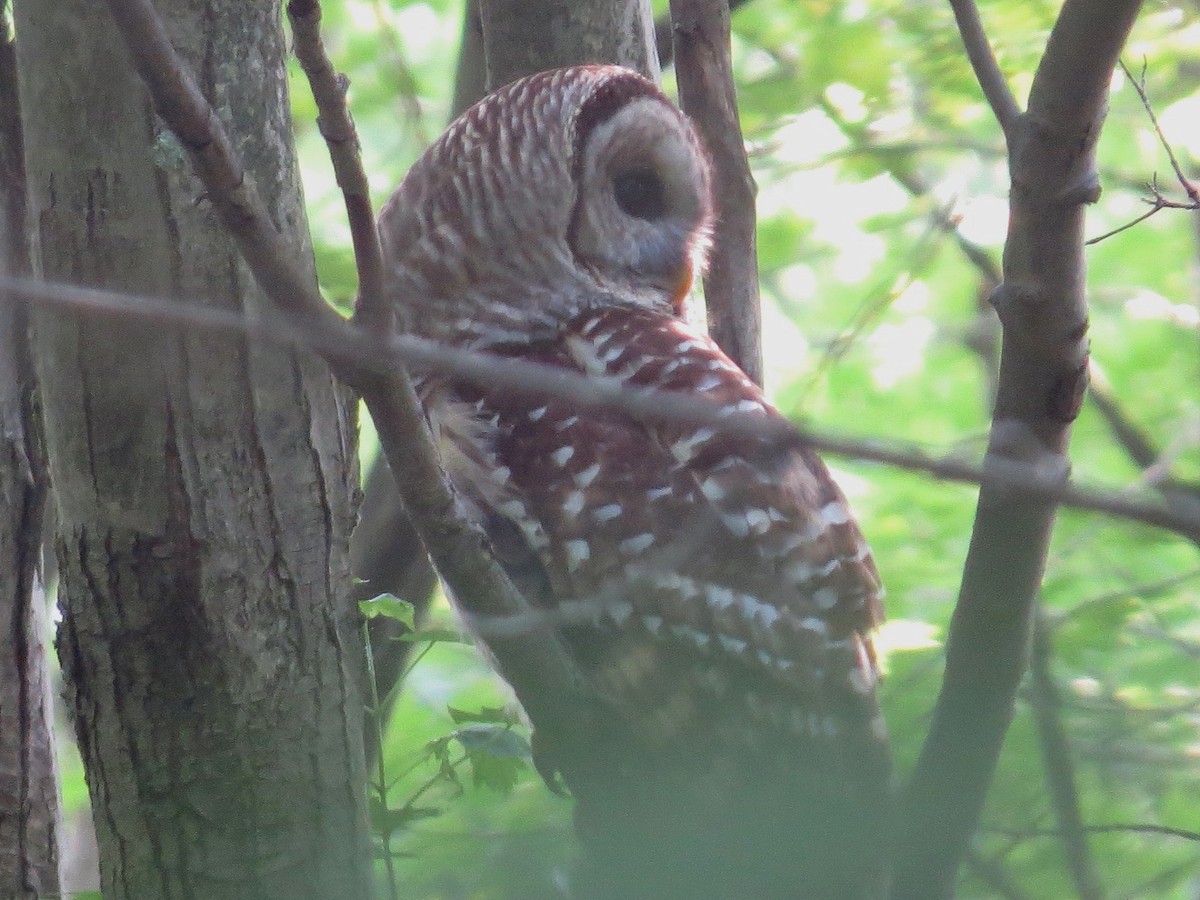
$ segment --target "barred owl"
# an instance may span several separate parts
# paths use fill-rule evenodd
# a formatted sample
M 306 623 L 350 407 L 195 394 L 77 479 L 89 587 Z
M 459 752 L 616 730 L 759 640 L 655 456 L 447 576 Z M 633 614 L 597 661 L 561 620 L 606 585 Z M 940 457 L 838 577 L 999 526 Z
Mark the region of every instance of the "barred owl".
M 876 666 L 869 633 L 880 617 L 877 570 L 844 498 L 817 455 L 800 446 L 719 427 L 671 424 L 446 378 L 417 375 L 418 392 L 464 512 L 480 524 L 531 608 L 547 611 L 589 697 L 574 721 L 533 721 L 541 768 L 556 769 L 576 798 L 576 825 L 590 860 L 581 879 L 593 895 L 619 897 L 870 897 L 878 890 L 889 777 L 887 739 L 875 696 Z M 586 66 L 545 72 L 513 83 L 468 110 L 417 163 L 380 215 L 389 299 L 399 330 L 452 345 L 712 401 L 714 409 L 779 418 L 762 393 L 707 336 L 680 316 L 695 273 L 703 267 L 712 217 L 708 159 L 687 120 L 651 82 L 623 68 Z M 456 598 L 468 612 L 479 598 Z

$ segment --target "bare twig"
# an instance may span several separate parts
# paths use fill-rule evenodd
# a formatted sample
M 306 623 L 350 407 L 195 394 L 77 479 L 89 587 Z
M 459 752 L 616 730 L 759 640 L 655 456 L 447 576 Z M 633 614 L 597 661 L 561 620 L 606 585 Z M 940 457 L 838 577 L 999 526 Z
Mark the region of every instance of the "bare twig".
M 1094 245 L 1132 228 L 1137 225 L 1155 215 L 1163 209 L 1166 208 L 1165 204 L 1158 203 L 1156 199 L 1152 204 L 1150 209 L 1146 212 L 1136 217 L 1130 221 L 1116 228 L 1110 230 L 1099 235 L 1088 239 L 1085 244 L 1089 246 Z
M 1144 59 L 1139 78 L 1135 79 L 1123 60 L 1119 60 L 1119 66 L 1135 89 L 1160 142 L 1167 154 L 1173 170 L 1179 183 L 1189 198 L 1193 209 L 1200 207 L 1200 189 L 1185 175 L 1170 143 L 1163 132 L 1146 92 L 1145 83 L 1147 65 Z
M 1200 843 L 1200 831 L 1148 823 L 1110 823 L 1083 826 L 1083 830 L 1090 834 L 1128 833 L 1151 834 L 1178 838 L 1189 841 Z M 1017 839 L 1048 837 L 1056 838 L 1060 836 L 1060 829 L 1006 829 L 989 827 L 984 830 L 990 833 L 997 834 Z
M 731 66 L 729 8 L 725 3 L 702 0 L 672 0 L 670 7 L 673 26 L 675 61 L 682 108 L 692 118 L 713 160 L 713 190 L 716 213 L 714 250 L 703 282 L 710 330 L 717 343 L 757 384 L 762 384 L 761 318 L 758 289 L 755 198 L 756 188 L 747 160 L 739 119 Z
M 992 296 L 1004 329 L 1000 376 L 988 454 L 1001 457 L 1013 424 L 1052 454 L 1063 454 L 1086 387 L 1087 357 L 1083 251 L 1083 207 L 1098 195 L 1094 148 L 1101 129 L 1107 89 L 1117 58 L 1140 7 L 1140 0 L 1108 0 L 1104 4 L 1066 0 L 1035 76 L 1026 114 L 1018 114 L 985 47 L 972 7 L 955 5 L 967 44 L 998 118 L 1005 125 L 1012 181 L 1010 226 L 1004 254 L 1004 283 Z M 893 897 L 933 900 L 951 895 L 956 872 L 977 823 L 1011 717 L 1027 658 L 1033 605 L 1044 570 L 1056 503 L 983 487 L 981 491 L 959 598 L 950 628 L 943 685 L 920 759 L 898 807 Z
M 1031 658 L 1031 699 L 1036 730 L 1052 806 L 1076 891 L 1081 900 L 1102 900 L 1104 894 L 1094 860 L 1089 847 L 1080 809 L 1072 751 L 1062 722 L 1060 697 L 1050 669 L 1052 650 L 1048 624 L 1043 610 L 1039 609 L 1035 617 Z
M 1152 179 L 1149 188 L 1152 198 L 1145 201 L 1151 206 L 1149 210 L 1123 225 L 1090 239 L 1085 243 L 1092 245 L 1112 237 L 1141 223 L 1164 209 L 1200 210 L 1200 188 L 1185 175 L 1170 143 L 1162 130 L 1147 94 L 1145 86 L 1146 65 L 1144 61 L 1139 78 L 1134 77 L 1123 60 L 1119 60 L 1120 67 L 1136 91 L 1160 142 L 1165 150 L 1177 180 L 1188 197 L 1188 201 L 1170 200 L 1159 189 L 1156 174 Z
M 238 313 L 201 304 L 186 304 L 69 285 L 0 277 L 0 289 L 19 299 L 72 309 L 85 314 L 136 318 L 166 325 L 242 333 L 263 341 L 306 346 L 325 356 L 352 357 L 367 373 L 386 372 L 400 366 L 447 375 L 493 389 L 568 401 L 582 408 L 619 410 L 642 420 L 708 426 L 733 433 L 775 439 L 785 444 L 809 446 L 830 454 L 924 472 L 942 480 L 987 486 L 1032 498 L 1050 498 L 1063 505 L 1094 511 L 1187 535 L 1200 527 L 1200 517 L 1170 510 L 1157 503 L 1112 490 L 1063 483 L 1063 470 L 1050 456 L 1019 459 L 1004 455 L 988 457 L 982 465 L 950 457 L 932 457 L 920 448 L 816 432 L 785 420 L 766 419 L 753 413 L 727 413 L 709 401 L 680 393 L 648 389 L 634 390 L 616 379 L 593 377 L 535 363 L 446 346 L 408 335 L 377 337 L 349 327 L 338 332 L 311 329 L 283 318 L 265 317 L 251 322 Z
M 973 0 L 950 0 L 964 46 L 981 88 L 1003 132 L 1008 136 L 1021 112 L 1019 106 L 1008 85 L 994 55 L 980 19 L 978 10 Z
M 322 12 L 319 0 L 289 0 L 287 12 L 294 34 L 294 51 L 306 76 L 318 109 L 318 128 L 328 148 L 337 183 L 343 194 L 358 275 L 359 286 L 356 319 L 361 318 L 365 326 L 386 327 L 387 319 L 382 297 L 383 266 L 381 249 L 370 198 L 368 179 L 363 166 L 359 139 L 346 103 L 348 80 L 336 71 L 326 54 L 319 27 Z

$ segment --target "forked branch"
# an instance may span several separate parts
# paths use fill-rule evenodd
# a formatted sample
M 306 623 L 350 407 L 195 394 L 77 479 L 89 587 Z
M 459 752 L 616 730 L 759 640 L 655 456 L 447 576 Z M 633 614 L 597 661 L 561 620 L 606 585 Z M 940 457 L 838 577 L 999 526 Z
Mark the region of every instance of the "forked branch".
M 981 83 L 1006 133 L 1012 182 L 1010 226 L 1004 254 L 1004 282 L 992 297 L 1004 329 L 1000 377 L 987 457 L 1000 460 L 1033 452 L 1059 458 L 1064 480 L 1069 432 L 1086 388 L 1087 356 L 1083 209 L 1099 195 L 1094 156 L 1111 75 L 1141 4 L 1136 0 L 1066 0 L 1035 77 L 1026 113 L 1020 115 L 1000 87 L 974 8 L 966 0 L 954 6 Z M 1042 577 L 1056 508 L 1053 500 L 984 486 L 981 492 L 963 579 L 948 638 L 945 676 L 931 727 L 915 771 L 901 799 L 897 821 L 895 897 L 928 900 L 952 895 L 956 872 L 975 829 L 1013 711 L 1017 688 L 1026 669 L 1034 600 Z

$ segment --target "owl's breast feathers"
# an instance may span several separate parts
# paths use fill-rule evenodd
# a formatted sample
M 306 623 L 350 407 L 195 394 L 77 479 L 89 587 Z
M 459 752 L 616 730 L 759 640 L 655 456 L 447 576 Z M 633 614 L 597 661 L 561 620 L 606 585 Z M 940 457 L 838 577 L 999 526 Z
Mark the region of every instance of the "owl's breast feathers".
M 566 401 L 426 381 L 422 390 L 452 478 L 534 605 L 548 610 L 601 703 L 613 712 L 640 753 L 674 755 L 684 746 L 700 771 L 734 755 L 773 768 L 801 764 L 813 778 L 887 780 L 886 734 L 874 696 L 876 669 L 869 631 L 880 620 L 879 581 L 868 550 L 840 491 L 815 453 L 797 445 L 707 426 L 639 421 L 618 410 L 578 410 Z M 555 339 L 510 350 L 515 355 L 555 367 L 618 378 L 632 386 L 711 398 L 715 409 L 778 417 L 757 388 L 709 339 L 672 316 L 638 308 L 612 306 L 579 314 Z

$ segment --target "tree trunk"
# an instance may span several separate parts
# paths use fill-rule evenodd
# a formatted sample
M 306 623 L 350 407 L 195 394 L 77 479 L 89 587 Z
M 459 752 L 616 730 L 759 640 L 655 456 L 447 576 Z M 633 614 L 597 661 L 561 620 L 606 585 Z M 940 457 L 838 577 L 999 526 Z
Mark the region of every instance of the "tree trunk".
M 315 358 L 208 335 L 40 312 L 35 317 L 37 372 L 43 388 L 64 615 L 58 643 L 94 810 L 105 898 L 357 898 L 369 896 L 358 628 L 347 598 L 348 544 L 357 493 L 354 405 Z M 158 121 L 103 5 L 76 0 L 22 1 L 16 6 L 32 219 L 44 277 L 254 311 L 263 301 L 247 270 L 201 197 L 182 151 Z M 291 139 L 279 4 L 214 0 L 164 0 L 157 5 L 179 48 L 227 125 L 277 225 L 294 245 L 296 265 L 313 268 Z
M 648 0 L 528 0 L 518 3 L 511 0 L 480 0 L 488 89 L 492 90 L 526 75 L 545 69 L 584 63 L 616 63 L 636 70 L 655 81 L 659 80 L 660 70 L 654 41 L 654 22 Z
M 44 599 L 37 588 L 46 488 L 45 468 L 39 437 L 32 366 L 28 345 L 28 317 L 25 309 L 9 303 L 0 294 L 0 897 L 28 900 L 59 894 L 59 809 L 45 635 Z M 25 181 L 13 46 L 0 12 L 0 273 L 28 274 L 29 251 L 25 228 Z

